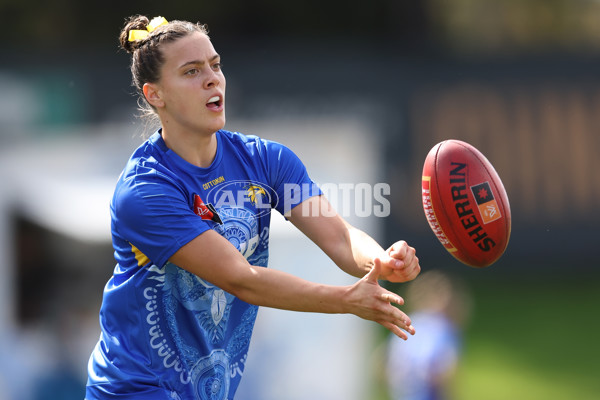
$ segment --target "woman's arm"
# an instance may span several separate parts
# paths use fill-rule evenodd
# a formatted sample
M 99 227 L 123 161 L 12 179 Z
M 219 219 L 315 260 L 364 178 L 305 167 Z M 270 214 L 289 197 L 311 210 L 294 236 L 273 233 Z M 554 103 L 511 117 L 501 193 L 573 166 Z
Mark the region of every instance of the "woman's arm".
M 414 279 L 420 272 L 419 261 L 415 254 L 415 249 L 411 247 L 404 241 L 398 241 L 385 250 L 372 238 L 364 232 L 352 226 L 338 215 L 324 196 L 314 196 L 292 209 L 289 219 L 292 223 L 316 244 L 343 270 L 353 276 L 362 277 L 372 269 L 376 258 L 381 261 L 381 271 L 378 278 L 396 282 L 405 282 Z
M 403 298 L 381 287 L 377 281 L 381 266 L 378 260 L 371 271 L 355 284 L 348 286 L 332 286 L 310 282 L 281 271 L 250 265 L 231 243 L 214 231 L 210 230 L 201 234 L 178 250 L 169 260 L 175 264 L 191 272 L 226 291 L 251 304 L 296 311 L 327 313 L 351 313 L 365 319 L 379 323 L 403 339 L 407 338 L 406 331 L 414 335 L 414 329 L 408 316 L 391 303 L 403 305 Z

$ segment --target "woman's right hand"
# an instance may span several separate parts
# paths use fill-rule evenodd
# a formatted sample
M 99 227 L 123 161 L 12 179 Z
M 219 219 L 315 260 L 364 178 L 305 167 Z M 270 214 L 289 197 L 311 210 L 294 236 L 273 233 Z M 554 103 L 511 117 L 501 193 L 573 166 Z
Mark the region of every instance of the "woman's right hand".
M 356 315 L 364 319 L 376 322 L 383 326 L 399 337 L 405 340 L 408 338 L 407 332 L 414 336 L 415 330 L 408 316 L 393 304 L 404 305 L 404 300 L 396 294 L 387 290 L 379 285 L 378 280 L 381 270 L 381 260 L 375 257 L 373 268 L 361 279 L 349 288 L 345 300 L 349 308 L 348 312 Z

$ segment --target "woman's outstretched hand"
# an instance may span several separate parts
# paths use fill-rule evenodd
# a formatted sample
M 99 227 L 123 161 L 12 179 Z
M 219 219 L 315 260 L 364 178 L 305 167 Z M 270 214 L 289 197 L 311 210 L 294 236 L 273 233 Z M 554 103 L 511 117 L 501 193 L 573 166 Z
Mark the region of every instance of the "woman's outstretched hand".
M 371 320 L 380 324 L 405 341 L 408 337 L 406 331 L 414 336 L 415 330 L 410 319 L 406 314 L 392 304 L 403 305 L 404 301 L 400 296 L 381 287 L 378 282 L 382 269 L 382 262 L 379 258 L 375 258 L 373 268 L 361 279 L 355 284 L 351 286 L 348 295 L 347 301 L 351 308 L 350 313 L 354 314 L 364 319 Z

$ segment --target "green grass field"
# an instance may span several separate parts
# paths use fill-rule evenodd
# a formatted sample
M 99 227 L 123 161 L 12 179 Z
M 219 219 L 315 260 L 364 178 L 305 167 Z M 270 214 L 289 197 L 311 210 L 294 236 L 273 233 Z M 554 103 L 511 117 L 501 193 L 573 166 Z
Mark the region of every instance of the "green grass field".
M 464 333 L 465 345 L 459 371 L 454 381 L 454 400 L 592 400 L 600 398 L 600 275 L 578 276 L 567 278 L 554 276 L 541 279 L 531 276 L 524 277 L 506 276 L 481 278 L 482 274 L 477 278 L 467 280 L 475 305 L 469 322 Z M 388 398 L 380 376 L 374 386 L 375 399 L 383 400 Z

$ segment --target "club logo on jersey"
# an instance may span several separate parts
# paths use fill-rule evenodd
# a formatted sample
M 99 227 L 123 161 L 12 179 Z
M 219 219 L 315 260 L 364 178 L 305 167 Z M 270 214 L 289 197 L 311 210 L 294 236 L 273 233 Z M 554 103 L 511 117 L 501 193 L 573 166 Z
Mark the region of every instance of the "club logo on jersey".
M 480 184 L 470 187 L 477 204 L 484 224 L 486 224 L 501 218 L 501 214 L 497 202 L 494 197 L 492 191 L 488 182 L 487 181 Z
M 227 181 L 215 186 L 206 194 L 206 198 L 213 204 L 216 209 L 228 208 L 245 209 L 251 210 L 257 217 L 270 212 L 272 207 L 276 206 L 278 202 L 278 198 L 275 190 L 264 184 L 251 181 L 241 180 L 236 181 Z
M 267 196 L 267 194 L 264 188 L 260 186 L 252 184 L 248 186 L 247 191 L 248 197 L 253 204 L 257 205 L 259 201 L 263 200 L 258 197 L 260 196 Z
M 193 194 L 194 200 L 193 210 L 195 214 L 199 216 L 204 220 L 210 220 L 215 222 L 219 224 L 223 223 L 214 206 L 211 204 L 206 205 L 198 194 Z

